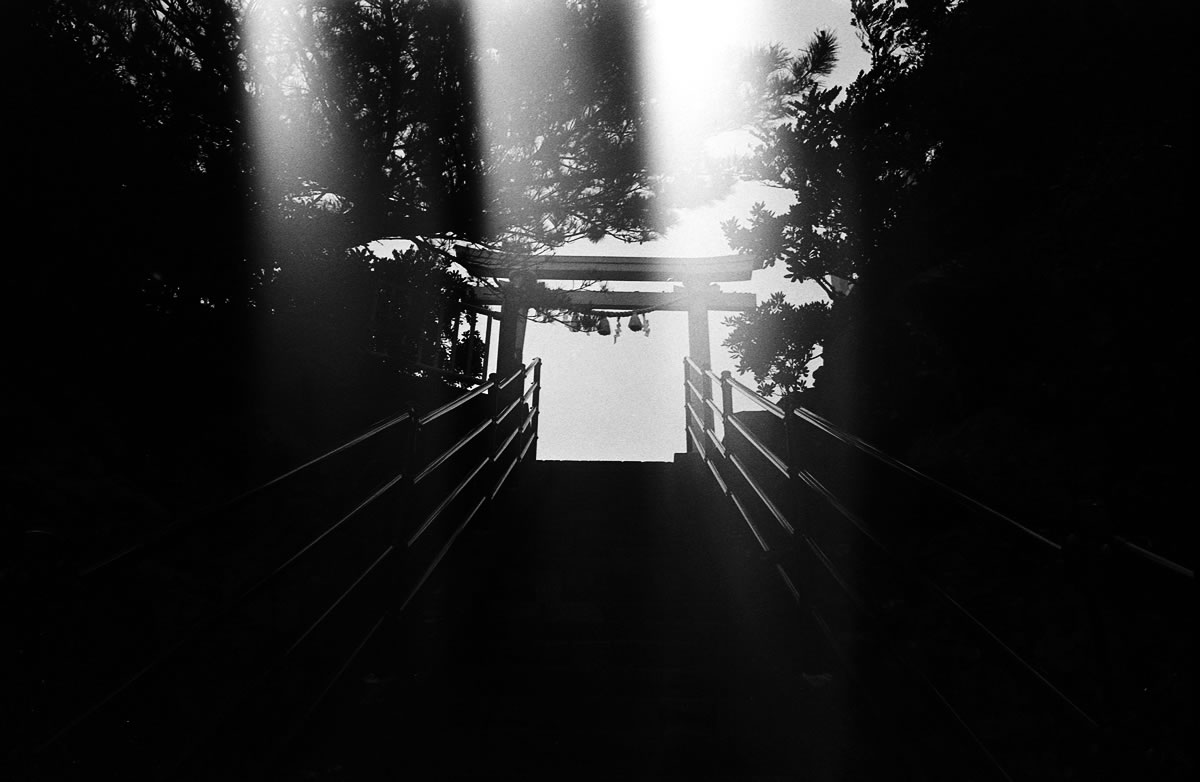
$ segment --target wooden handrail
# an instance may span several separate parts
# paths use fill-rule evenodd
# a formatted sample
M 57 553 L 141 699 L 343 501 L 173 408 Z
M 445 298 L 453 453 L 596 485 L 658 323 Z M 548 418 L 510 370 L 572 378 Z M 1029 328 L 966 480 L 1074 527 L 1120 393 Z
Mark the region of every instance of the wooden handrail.
M 735 417 L 730 417 L 725 421 L 734 427 L 756 449 L 761 453 L 768 462 L 786 477 L 791 477 L 789 466 L 769 449 L 747 426 Z
M 794 528 L 758 483 L 751 475 L 736 454 L 729 453 L 729 462 L 735 467 L 742 477 L 754 492 L 776 521 L 789 535 L 795 532 Z
M 508 448 L 516 437 L 523 432 L 524 428 L 522 425 L 521 427 L 514 427 L 512 431 L 496 449 L 494 453 L 489 457 L 491 461 L 496 462 L 500 457 Z
M 452 489 L 435 509 L 427 517 L 405 543 L 409 547 L 413 546 L 420 537 L 433 523 L 440 515 L 461 493 L 480 472 L 490 463 L 491 459 L 485 457 L 469 474 Z
M 1024 533 L 1044 545 L 1057 551 L 1062 551 L 1062 545 L 1035 531 L 1008 516 L 887 454 L 877 447 L 854 435 L 849 434 L 822 417 L 803 407 L 797 407 L 792 411 L 794 415 L 841 442 L 855 448 L 899 472 L 933 486 L 962 504 L 1003 522 Z
M 768 400 L 765 399 L 741 383 L 731 378 L 726 379 L 731 388 L 737 391 L 763 409 L 780 419 L 785 418 L 785 411 L 781 408 Z M 714 374 L 713 377 L 719 382 L 724 382 L 722 378 Z
M 1122 547 L 1149 562 L 1177 575 L 1194 580 L 1194 571 L 1165 557 L 1138 545 L 1120 536 L 1114 536 L 1114 540 Z
M 407 465 L 405 472 L 397 473 L 374 490 L 364 499 L 265 575 L 196 621 L 149 660 L 90 705 L 69 719 L 47 739 L 33 749 L 36 754 L 44 753 L 195 641 L 201 633 L 267 587 L 346 525 L 384 495 L 401 487 L 411 487 L 442 465 L 478 435 L 501 422 L 489 416 L 409 480 L 414 464 Z M 406 597 L 404 605 L 408 604 L 466 525 L 489 499 L 494 499 L 518 463 L 525 459 L 537 437 L 538 391 L 540 387 L 540 359 L 535 359 L 528 366 L 516 372 L 504 384 L 534 371 L 534 385 L 507 408 L 501 420 L 520 402 L 533 399 L 528 416 L 505 441 L 505 449 L 519 433 L 529 433 L 522 448 L 506 466 L 492 490 L 483 493 Z M 436 420 L 491 389 L 498 391 L 505 385 L 488 382 L 420 417 L 409 411 L 382 421 L 356 437 L 243 494 L 224 507 L 283 482 L 325 459 L 344 451 L 397 424 L 411 422 L 414 441 L 420 436 L 421 425 Z M 380 571 L 382 564 L 396 553 L 394 544 L 385 548 L 286 648 L 267 668 L 263 676 L 268 676 L 315 632 L 372 574 Z M 483 471 L 485 467 L 500 457 L 501 451 L 482 460 L 447 494 L 407 540 L 409 547 L 431 526 Z M 147 548 L 144 544 L 107 561 L 111 563 Z M 363 641 L 351 652 L 352 656 L 361 649 Z M 349 663 L 345 660 L 338 671 L 344 671 Z M 102 563 L 87 572 L 93 572 L 106 564 Z M 326 692 L 333 683 L 328 683 L 321 691 Z
M 518 377 L 524 377 L 527 373 L 535 364 L 540 362 L 540 359 L 534 359 L 530 364 L 516 370 L 507 378 L 497 382 L 498 388 L 502 390 L 505 388 Z
M 494 423 L 491 419 L 487 419 L 461 438 L 428 464 L 413 480 L 414 484 L 419 483 L 443 464 L 480 434 L 490 428 Z
M 727 449 L 717 436 L 713 430 L 709 429 L 705 431 L 705 433 L 709 440 L 714 446 L 722 457 L 726 457 L 728 453 Z
M 524 401 L 524 395 L 515 399 L 500 412 L 494 419 L 494 423 L 498 425 L 504 421 L 510 413 Z
M 373 425 L 365 431 L 345 442 L 267 481 L 213 506 L 195 511 L 167 525 L 152 535 L 83 568 L 79 572 L 80 578 L 87 578 L 124 561 L 128 561 L 135 555 L 144 553 L 158 545 L 162 545 L 205 519 L 209 519 L 221 513 L 226 513 L 255 496 L 279 485 L 312 467 L 367 440 L 384 431 L 411 418 L 411 411 L 406 411 Z
M 902 472 L 966 500 L 970 506 L 997 516 L 1031 534 L 1041 542 L 1059 548 L 1056 544 L 1006 517 L 897 460 L 859 438 L 844 432 L 823 418 L 802 407 L 787 412 L 726 375 L 718 376 L 710 370 L 702 370 L 689 358 L 684 365 L 721 384 L 723 389 L 736 390 L 787 424 L 790 415 Z M 883 551 L 894 558 L 899 557 L 859 518 L 809 472 L 789 464 L 775 454 L 741 421 L 727 409 L 717 406 L 710 395 L 700 391 L 685 371 L 685 388 L 723 420 L 726 427 L 731 426 L 783 476 L 807 487 L 821 497 Z M 1098 724 L 1089 714 L 966 608 L 937 585 L 913 569 L 912 564 L 904 560 L 899 563 L 920 583 L 941 597 L 1082 719 L 1094 727 Z M 738 493 L 722 477 L 716 460 L 711 458 L 702 443 L 706 439 L 718 444 L 714 429 L 706 426 L 688 398 L 684 400 L 688 415 L 687 428 L 701 458 L 712 473 L 722 493 L 728 496 L 764 551 L 770 550 Z M 738 473 L 771 516 L 790 535 L 797 530 L 732 449 L 720 448 L 722 461 Z M 862 611 L 873 613 L 818 544 L 805 532 L 798 537 L 839 586 Z M 921 678 L 988 758 L 1000 768 L 996 758 L 929 679 L 917 670 Z M 1146 559 L 1186 577 L 1192 576 L 1190 570 L 1118 538 L 1117 542 Z M 792 594 L 798 597 L 799 593 L 781 566 L 780 571 Z M 729 408 L 727 391 L 723 391 L 725 406 Z
M 487 392 L 496 385 L 492 380 L 464 394 L 417 419 L 421 427 L 426 425 Z
M 532 433 L 520 453 L 515 455 L 506 468 L 487 499 L 494 499 L 497 495 L 510 474 L 515 467 L 524 457 L 532 443 L 536 437 L 536 433 Z

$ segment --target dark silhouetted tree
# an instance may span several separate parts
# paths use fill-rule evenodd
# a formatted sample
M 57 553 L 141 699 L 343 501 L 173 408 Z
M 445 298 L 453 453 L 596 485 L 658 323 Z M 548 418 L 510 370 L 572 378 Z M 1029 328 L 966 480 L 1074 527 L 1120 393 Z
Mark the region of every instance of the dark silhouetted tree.
M 820 358 L 819 345 L 828 338 L 829 306 L 826 302 L 814 302 L 798 305 L 787 302 L 782 292 L 773 294 L 753 311 L 726 320 L 733 329 L 724 344 L 731 348 L 738 361 L 737 368 L 740 373 L 752 372 L 761 394 L 770 396 L 778 392 L 793 397 L 809 387 L 812 362 Z
M 57 269 L 59 289 L 72 288 L 85 300 L 152 302 L 157 308 L 247 306 L 256 290 L 313 253 L 357 247 L 379 239 L 405 239 L 437 249 L 445 239 L 543 250 L 580 237 L 645 240 L 652 234 L 651 176 L 640 151 L 642 126 L 630 3 L 515 3 L 481 27 L 487 50 L 478 50 L 465 3 L 401 0 L 243 4 L 194 0 L 93 2 L 51 2 L 23 12 L 30 31 L 28 73 L 15 102 L 18 135 L 25 150 L 17 172 L 29 218 L 62 227 L 59 238 L 107 260 Z M 479 78 L 502 88 L 489 112 L 482 112 Z
M 873 63 L 840 97 L 819 84 L 818 45 L 776 70 L 775 83 L 786 85 L 750 174 L 795 191 L 798 203 L 779 215 L 757 207 L 747 225 L 727 224 L 729 239 L 738 248 L 787 265 L 791 277 L 822 282 L 832 301 L 822 359 L 805 402 L 901 451 L 982 427 L 1037 432 L 1040 480 L 1062 483 L 1066 494 L 1102 493 L 1125 510 L 1161 505 L 1172 489 L 1163 435 L 1183 413 L 1182 357 L 1194 351 L 1193 331 L 1182 321 L 1191 293 L 1156 281 L 1174 279 L 1181 259 L 1192 146 L 1182 107 L 1188 44 L 1165 4 L 1136 8 L 1113 4 L 861 1 L 853 4 L 856 24 Z M 751 366 L 760 376 L 803 359 L 813 335 L 765 336 L 754 331 L 784 328 L 781 315 L 740 331 L 735 349 L 758 342 L 780 345 L 780 352 Z M 963 442 L 972 457 L 947 460 L 948 471 L 997 492 L 1004 451 Z M 856 282 L 849 296 L 839 296 L 827 274 Z M 1121 411 L 1144 410 L 1137 425 Z

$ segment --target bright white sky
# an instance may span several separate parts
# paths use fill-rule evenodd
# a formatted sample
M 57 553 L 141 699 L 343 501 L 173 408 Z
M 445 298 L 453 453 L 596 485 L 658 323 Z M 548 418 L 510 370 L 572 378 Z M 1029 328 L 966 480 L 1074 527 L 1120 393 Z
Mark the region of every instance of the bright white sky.
M 570 331 L 558 324 L 529 324 L 524 353 L 526 360 L 537 356 L 543 359 L 539 459 L 576 460 L 669 461 L 685 448 L 682 361 L 687 352 L 687 313 L 659 312 L 650 315 L 650 336 L 624 330 L 619 339 Z M 801 50 L 816 29 L 833 29 L 841 45 L 838 68 L 828 83 L 847 85 L 869 62 L 850 26 L 848 0 L 759 0 L 737 3 L 672 0 L 655 3 L 655 14 L 663 23 L 647 44 L 663 50 L 664 57 L 646 57 L 648 63 L 690 63 L 686 53 L 691 43 L 722 42 L 733 47 L 779 42 L 793 52 Z M 746 218 L 752 203 L 762 200 L 775 210 L 788 207 L 791 193 L 755 183 L 740 183 L 726 200 L 681 213 L 678 224 L 663 239 L 644 245 L 626 245 L 612 240 L 563 247 L 558 254 L 711 256 L 730 254 L 719 224 L 730 217 Z M 782 267 L 757 271 L 750 282 L 721 284 L 722 291 L 753 291 L 760 302 L 773 291 L 785 291 L 791 301 L 804 301 L 821 297 L 816 285 L 800 285 L 786 281 Z M 677 127 L 688 127 L 687 113 L 702 108 L 703 94 L 681 80 L 706 78 L 692 58 L 690 70 L 660 72 L 652 78 L 690 99 L 669 107 L 683 118 Z M 732 313 L 709 313 L 713 370 L 737 370 L 722 344 L 728 331 L 721 322 Z M 611 283 L 610 290 L 669 290 L 673 283 Z M 666 144 L 686 143 L 675 137 Z

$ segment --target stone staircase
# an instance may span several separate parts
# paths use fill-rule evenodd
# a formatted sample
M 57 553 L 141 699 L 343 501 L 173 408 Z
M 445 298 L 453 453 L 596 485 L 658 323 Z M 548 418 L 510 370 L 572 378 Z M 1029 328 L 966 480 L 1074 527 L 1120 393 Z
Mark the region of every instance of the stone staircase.
M 815 640 L 751 536 L 686 455 L 673 463 L 535 462 L 491 513 L 474 521 L 412 606 L 381 630 L 289 751 L 280 768 L 281 778 L 349 780 L 550 774 L 560 777 L 766 775 L 811 780 L 873 778 L 868 769 L 888 766 L 880 749 L 864 752 L 868 729 L 845 681 L 821 643 Z

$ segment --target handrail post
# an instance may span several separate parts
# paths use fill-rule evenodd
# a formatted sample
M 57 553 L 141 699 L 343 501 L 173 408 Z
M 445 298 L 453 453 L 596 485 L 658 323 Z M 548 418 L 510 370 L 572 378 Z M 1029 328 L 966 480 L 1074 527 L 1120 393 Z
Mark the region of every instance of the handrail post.
M 487 397 L 491 401 L 488 405 L 488 417 L 489 425 L 486 439 L 487 457 L 490 462 L 483 470 L 484 486 L 493 486 L 503 471 L 502 460 L 496 450 L 503 441 L 498 420 L 499 416 L 504 407 L 500 385 L 501 378 L 498 371 L 487 375 L 487 382 L 492 384 L 487 393 Z M 490 526 L 487 521 L 489 513 L 475 523 L 484 526 Z M 488 490 L 484 489 L 484 498 Z
M 531 461 L 537 461 L 538 430 L 540 411 L 541 371 L 542 364 L 540 360 L 535 360 L 533 367 L 533 380 L 534 388 L 531 400 L 532 411 L 531 435 L 533 439 L 529 449 L 529 457 Z
M 700 379 L 702 384 L 701 389 L 704 399 L 702 403 L 702 418 L 706 432 L 715 432 L 714 425 L 714 418 L 711 406 L 707 403 L 713 401 L 713 393 L 711 377 L 705 370 L 710 368 L 701 364 L 701 369 L 703 373 Z
M 502 391 L 499 384 L 501 379 L 498 373 L 493 372 L 487 377 L 492 386 L 488 391 L 488 396 L 491 401 L 490 408 L 489 447 L 489 451 L 494 462 L 496 459 L 496 449 L 501 439 L 498 432 L 498 418 L 503 406 L 502 399 Z
M 730 370 L 725 370 L 720 374 L 722 422 L 721 438 L 722 444 L 728 446 L 728 433 L 731 425 L 729 421 L 734 416 L 733 399 L 733 389 L 731 383 L 731 374 Z M 730 459 L 733 452 L 727 452 L 723 459 L 723 463 L 728 470 L 730 466 Z M 714 428 L 714 436 L 717 434 Z
M 683 379 L 684 383 L 683 387 L 684 415 L 685 438 L 686 452 L 691 453 L 697 451 L 697 447 L 693 440 L 689 423 L 690 393 L 688 386 L 690 375 L 690 369 L 688 359 L 685 355 L 683 359 Z
M 733 389 L 730 383 L 732 373 L 728 370 L 724 370 L 721 374 L 722 408 L 723 414 L 723 429 L 727 420 L 732 417 L 734 413 L 733 404 Z

